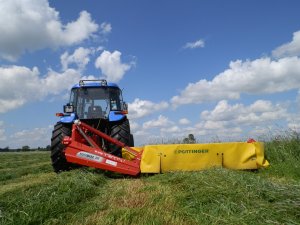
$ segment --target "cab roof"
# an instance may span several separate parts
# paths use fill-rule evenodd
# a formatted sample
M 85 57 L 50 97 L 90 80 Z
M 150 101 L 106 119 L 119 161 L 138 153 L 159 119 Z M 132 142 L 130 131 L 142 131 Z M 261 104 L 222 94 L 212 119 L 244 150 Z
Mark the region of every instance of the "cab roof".
M 87 87 L 110 87 L 119 88 L 119 87 L 116 83 L 112 83 L 108 82 L 105 80 L 80 80 L 78 84 L 75 84 L 72 88 L 72 89 L 76 88 Z

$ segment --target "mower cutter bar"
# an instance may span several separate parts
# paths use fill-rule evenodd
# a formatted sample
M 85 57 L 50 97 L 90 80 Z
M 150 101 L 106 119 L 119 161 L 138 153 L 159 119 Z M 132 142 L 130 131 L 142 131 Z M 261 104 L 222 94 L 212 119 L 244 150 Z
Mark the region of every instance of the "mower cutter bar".
M 140 166 L 141 156 L 142 152 L 139 152 L 121 142 L 90 126 L 80 121 L 76 121 L 73 125 L 72 130 L 72 137 L 64 136 L 63 143 L 66 147 L 64 151 L 66 159 L 68 162 L 82 165 L 101 169 L 106 170 L 117 172 L 124 174 L 132 175 L 136 175 L 140 173 Z M 106 152 L 97 144 L 95 140 L 99 139 L 100 137 L 113 144 L 125 149 L 129 153 L 135 157 L 131 160 L 124 159 L 113 155 Z

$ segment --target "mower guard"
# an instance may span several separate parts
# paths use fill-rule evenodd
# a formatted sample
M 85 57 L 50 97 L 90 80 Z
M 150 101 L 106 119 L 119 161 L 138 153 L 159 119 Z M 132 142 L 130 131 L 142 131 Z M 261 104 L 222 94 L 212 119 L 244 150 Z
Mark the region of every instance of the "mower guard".
M 229 143 L 192 144 L 183 144 L 161 145 L 148 145 L 141 149 L 143 152 L 141 160 L 141 173 L 161 173 L 173 171 L 194 171 L 201 170 L 213 167 L 220 167 L 243 170 L 248 169 L 257 169 L 266 167 L 270 164 L 268 162 L 264 157 L 264 150 L 263 143 L 257 142 L 246 143 L 242 142 L 231 142 Z

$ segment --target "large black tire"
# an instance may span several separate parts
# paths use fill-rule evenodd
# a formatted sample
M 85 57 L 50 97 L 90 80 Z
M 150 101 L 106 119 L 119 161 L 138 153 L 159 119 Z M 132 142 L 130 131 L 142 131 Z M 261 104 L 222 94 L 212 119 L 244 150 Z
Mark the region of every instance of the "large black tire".
M 71 136 L 71 124 L 64 124 L 60 122 L 58 122 L 54 127 L 54 129 L 52 133 L 51 144 L 51 156 L 52 164 L 54 171 L 58 173 L 58 172 L 70 170 L 72 166 L 72 164 L 67 162 L 64 154 L 63 151 L 65 147 L 62 143 L 63 138 L 66 136 Z
M 130 127 L 129 122 L 127 118 L 117 122 L 113 122 L 110 127 L 110 136 L 115 139 L 120 140 L 118 141 L 122 142 L 128 146 L 132 146 L 133 144 L 133 137 L 130 132 Z M 119 157 L 122 157 L 122 148 L 118 146 L 113 144 L 109 144 L 109 148 L 108 151 L 109 153 Z
M 134 138 L 132 134 L 130 134 L 130 142 L 129 146 L 132 147 L 134 147 Z

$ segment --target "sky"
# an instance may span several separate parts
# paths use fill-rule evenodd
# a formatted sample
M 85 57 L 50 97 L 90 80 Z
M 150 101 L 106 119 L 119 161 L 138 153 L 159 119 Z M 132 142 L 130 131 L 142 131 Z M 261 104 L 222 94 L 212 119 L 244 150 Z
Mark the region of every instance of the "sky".
M 227 141 L 245 141 L 251 137 L 261 141 L 293 131 L 300 132 L 300 0 L 227 0 L 173 0 L 157 1 L 143 0 L 111 1 L 47 0 L 0 0 L 0 147 L 18 148 L 27 145 L 32 148 L 49 146 L 54 124 L 60 119 L 54 114 L 63 111 L 63 105 L 68 102 L 70 88 L 81 79 L 96 79 L 103 78 L 116 83 L 123 89 L 123 96 L 129 107 L 129 118 L 136 145 L 167 142 L 181 140 L 189 134 L 193 134 L 198 142 Z

